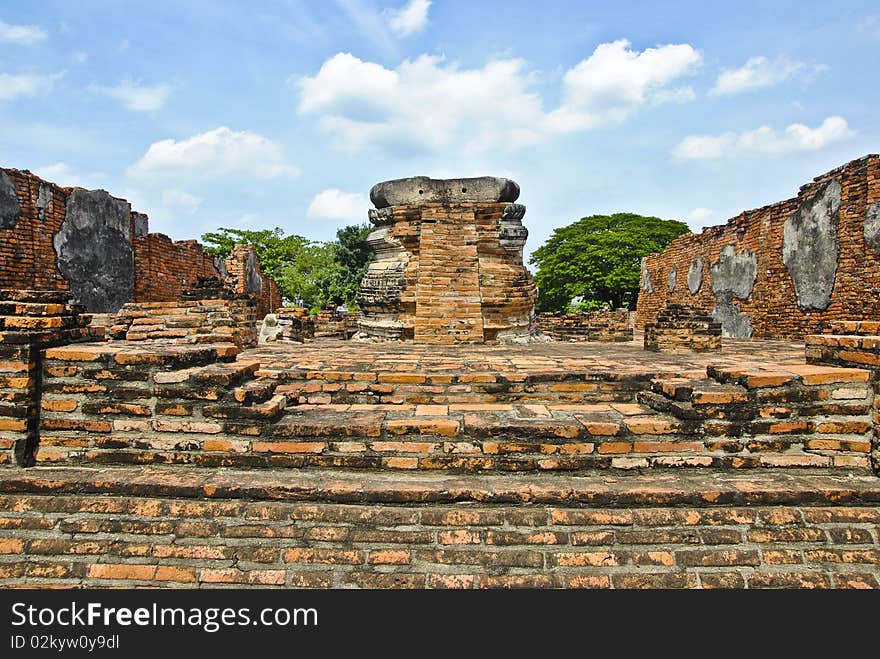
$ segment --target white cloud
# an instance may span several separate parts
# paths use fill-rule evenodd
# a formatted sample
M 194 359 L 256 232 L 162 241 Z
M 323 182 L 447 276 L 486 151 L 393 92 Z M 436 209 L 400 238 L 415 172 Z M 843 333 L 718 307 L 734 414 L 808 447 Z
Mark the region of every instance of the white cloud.
M 112 87 L 95 85 L 90 86 L 91 90 L 119 101 L 125 107 L 130 110 L 140 112 L 151 112 L 161 109 L 174 87 L 169 84 L 143 85 L 127 77 L 117 85 Z
M 249 131 L 233 131 L 226 127 L 221 127 L 182 140 L 166 139 L 151 144 L 144 156 L 128 169 L 129 175 L 136 178 L 177 178 L 183 175 L 195 178 L 221 178 L 238 175 L 267 179 L 291 176 L 298 173 L 298 169 L 288 162 L 279 146 L 262 135 Z
M 732 95 L 772 86 L 784 82 L 805 69 L 805 64 L 783 57 L 779 57 L 772 61 L 762 55 L 750 58 L 741 68 L 723 70 L 716 80 L 715 84 L 709 93 L 713 96 Z
M 309 204 L 306 215 L 310 219 L 324 219 L 354 221 L 361 221 L 366 217 L 370 204 L 366 197 L 359 193 L 347 193 L 335 188 L 331 188 L 318 193 Z
M 590 56 L 565 73 L 563 102 L 560 108 L 550 113 L 548 120 L 552 128 L 562 132 L 572 132 L 591 128 L 603 123 L 623 121 L 638 107 L 665 91 L 666 86 L 677 79 L 694 73 L 702 58 L 699 52 L 687 44 L 666 45 L 638 52 L 630 49 L 630 41 L 619 40 L 611 43 L 600 44 Z
M 398 9 L 392 10 L 386 10 L 389 21 L 389 28 L 398 36 L 405 37 L 418 32 L 426 27 L 428 20 L 428 12 L 429 8 L 432 3 L 430 0 L 411 0 L 408 4 Z
M 192 215 L 198 210 L 202 202 L 201 198 L 182 190 L 176 189 L 164 189 L 161 194 L 162 205 L 173 214 Z
M 0 42 L 5 43 L 11 43 L 25 45 L 29 45 L 43 41 L 49 36 L 45 30 L 37 26 L 31 25 L 16 25 L 10 24 L 0 21 Z
M 76 170 L 68 164 L 64 162 L 56 162 L 56 163 L 35 169 L 36 175 L 47 181 L 63 187 L 72 187 L 95 188 L 100 186 L 105 178 L 104 174 L 98 172 L 86 173 L 82 173 Z
M 20 96 L 31 97 L 39 95 L 49 91 L 57 80 L 63 75 L 62 73 L 52 74 L 14 74 L 0 73 L 0 101 L 12 100 Z
M 703 160 L 752 155 L 782 155 L 790 153 L 816 151 L 848 138 L 856 134 L 849 128 L 845 119 L 838 116 L 827 117 L 816 129 L 802 124 L 791 124 L 781 132 L 766 126 L 737 134 L 730 132 L 715 136 L 687 136 L 672 151 L 673 158 L 680 160 Z
M 652 102 L 656 104 L 674 103 L 679 104 L 690 102 L 696 99 L 696 94 L 693 88 L 688 86 L 669 89 L 661 89 L 653 95 Z
M 342 52 L 325 61 L 316 75 L 299 79 L 300 95 L 299 112 L 318 114 L 320 127 L 333 136 L 336 147 L 355 152 L 376 145 L 404 154 L 454 147 L 466 153 L 498 148 L 518 148 L 540 142 L 553 135 L 585 130 L 604 123 L 624 120 L 646 102 L 688 101 L 694 94 L 689 88 L 667 89 L 668 84 L 693 72 L 702 56 L 688 44 L 669 45 L 638 52 L 629 49 L 629 42 L 623 40 L 598 46 L 593 54 L 565 73 L 563 100 L 556 110 L 546 113 L 540 96 L 529 89 L 535 78 L 521 58 L 495 59 L 477 69 L 464 69 L 437 56 L 423 55 L 412 61 L 406 60 L 393 70 Z
M 446 65 L 440 57 L 423 55 L 413 61 L 405 61 L 393 71 L 378 64 L 363 61 L 349 54 L 340 53 L 325 62 L 316 76 L 300 80 L 301 96 L 299 111 L 320 113 L 320 126 L 335 137 L 335 144 L 344 150 L 355 151 L 377 144 L 400 153 L 410 153 L 454 146 L 470 151 L 505 145 L 516 146 L 535 142 L 542 117 L 540 97 L 527 91 L 528 76 L 524 72 L 524 61 L 515 59 L 491 61 L 481 69 L 462 70 L 455 64 Z
M 705 220 L 712 216 L 715 212 L 711 209 L 702 207 L 699 207 L 692 210 L 688 215 L 688 219 L 693 221 L 698 222 Z
M 89 56 L 87 52 L 79 50 L 73 53 L 73 56 L 77 63 L 83 64 L 87 61 Z

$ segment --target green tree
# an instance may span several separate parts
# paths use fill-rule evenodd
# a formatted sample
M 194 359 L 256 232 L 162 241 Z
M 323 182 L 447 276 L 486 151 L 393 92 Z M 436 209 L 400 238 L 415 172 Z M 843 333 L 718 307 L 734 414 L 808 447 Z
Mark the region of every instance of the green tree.
M 332 243 L 310 243 L 307 247 L 300 251 L 295 258 L 285 264 L 276 280 L 286 297 L 307 307 L 324 307 L 338 304 L 333 292 L 334 283 L 340 278 L 340 267 L 334 258 L 335 250 Z
M 675 238 L 689 231 L 687 225 L 677 220 L 666 220 L 629 213 L 607 215 L 595 215 L 583 218 L 569 225 L 555 230 L 549 239 L 531 255 L 529 262 L 537 267 L 535 278 L 539 293 L 537 305 L 538 311 L 563 312 L 568 308 L 574 298 L 608 304 L 613 308 L 634 308 L 637 300 L 642 257 L 661 251 Z
M 330 294 L 338 304 L 343 304 L 350 308 L 355 307 L 355 299 L 362 279 L 371 260 L 372 254 L 367 242 L 367 237 L 373 229 L 369 224 L 347 225 L 336 232 L 336 241 L 330 243 L 334 250 L 334 260 L 337 266 L 336 276 L 331 285 Z
M 337 240 L 325 243 L 310 240 L 298 235 L 285 235 L 283 229 L 249 230 L 222 228 L 203 234 L 202 239 L 208 252 L 223 258 L 229 255 L 236 244 L 245 244 L 253 246 L 259 258 L 263 272 L 277 282 L 285 298 L 310 307 L 353 303 L 359 284 L 370 258 L 366 240 L 370 227 L 366 225 L 351 225 L 337 231 Z

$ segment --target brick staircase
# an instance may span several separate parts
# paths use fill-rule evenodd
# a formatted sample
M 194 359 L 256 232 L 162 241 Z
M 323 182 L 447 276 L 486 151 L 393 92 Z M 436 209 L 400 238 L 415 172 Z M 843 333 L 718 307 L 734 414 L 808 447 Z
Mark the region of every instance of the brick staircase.
M 90 344 L 52 349 L 46 353 L 38 463 L 179 463 L 203 466 L 480 471 L 570 471 L 691 467 L 726 469 L 758 467 L 838 467 L 868 471 L 871 442 L 872 393 L 864 369 L 789 364 L 776 370 L 719 365 L 680 373 L 541 370 L 481 371 L 479 359 L 472 362 L 477 370 L 415 371 L 304 370 L 258 361 L 259 354 L 241 353 L 233 345 L 141 347 L 128 344 Z

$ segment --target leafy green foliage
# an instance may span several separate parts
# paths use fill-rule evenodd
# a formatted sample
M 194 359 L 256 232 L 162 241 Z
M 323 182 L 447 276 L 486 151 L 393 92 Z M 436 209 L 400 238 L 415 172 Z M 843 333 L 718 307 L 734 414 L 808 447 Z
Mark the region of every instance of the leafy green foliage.
M 337 240 L 325 243 L 312 241 L 298 235 L 285 235 L 281 228 L 257 231 L 223 228 L 202 235 L 202 239 L 208 252 L 223 258 L 229 255 L 236 244 L 247 244 L 255 248 L 264 273 L 278 283 L 284 297 L 295 303 L 311 307 L 323 307 L 344 304 L 352 308 L 360 281 L 370 260 L 370 252 L 365 240 L 370 230 L 369 225 L 351 225 L 337 231 Z
M 537 307 L 538 311 L 561 312 L 566 310 L 574 298 L 579 297 L 591 304 L 607 303 L 611 308 L 634 308 L 637 300 L 642 257 L 661 251 L 676 237 L 689 231 L 687 225 L 677 220 L 666 220 L 629 213 L 619 213 L 608 216 L 600 215 L 585 217 L 569 225 L 555 230 L 547 242 L 534 252 L 530 258 L 530 263 L 538 267 L 535 277 L 539 292 Z
M 338 303 L 343 304 L 350 309 L 356 309 L 355 299 L 362 279 L 371 260 L 372 254 L 366 240 L 373 228 L 368 224 L 347 225 L 336 232 L 337 240 L 329 244 L 334 249 L 333 260 L 337 267 L 329 287 L 329 296 Z
M 575 314 L 591 311 L 604 310 L 611 310 L 612 308 L 610 302 L 590 299 L 582 299 L 574 303 L 570 304 L 565 313 Z

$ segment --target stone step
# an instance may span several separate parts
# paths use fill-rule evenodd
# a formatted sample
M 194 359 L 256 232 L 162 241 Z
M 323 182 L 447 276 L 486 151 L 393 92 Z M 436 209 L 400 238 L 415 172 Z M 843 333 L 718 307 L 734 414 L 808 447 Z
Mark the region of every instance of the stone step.
M 281 370 L 262 368 L 254 374 L 260 379 L 272 379 L 281 383 L 276 391 L 286 394 L 292 404 L 391 404 L 396 405 L 494 403 L 527 403 L 570 404 L 633 401 L 637 392 L 648 388 L 655 373 L 624 374 L 603 372 L 562 372 L 532 373 L 468 372 L 464 373 L 317 371 Z

